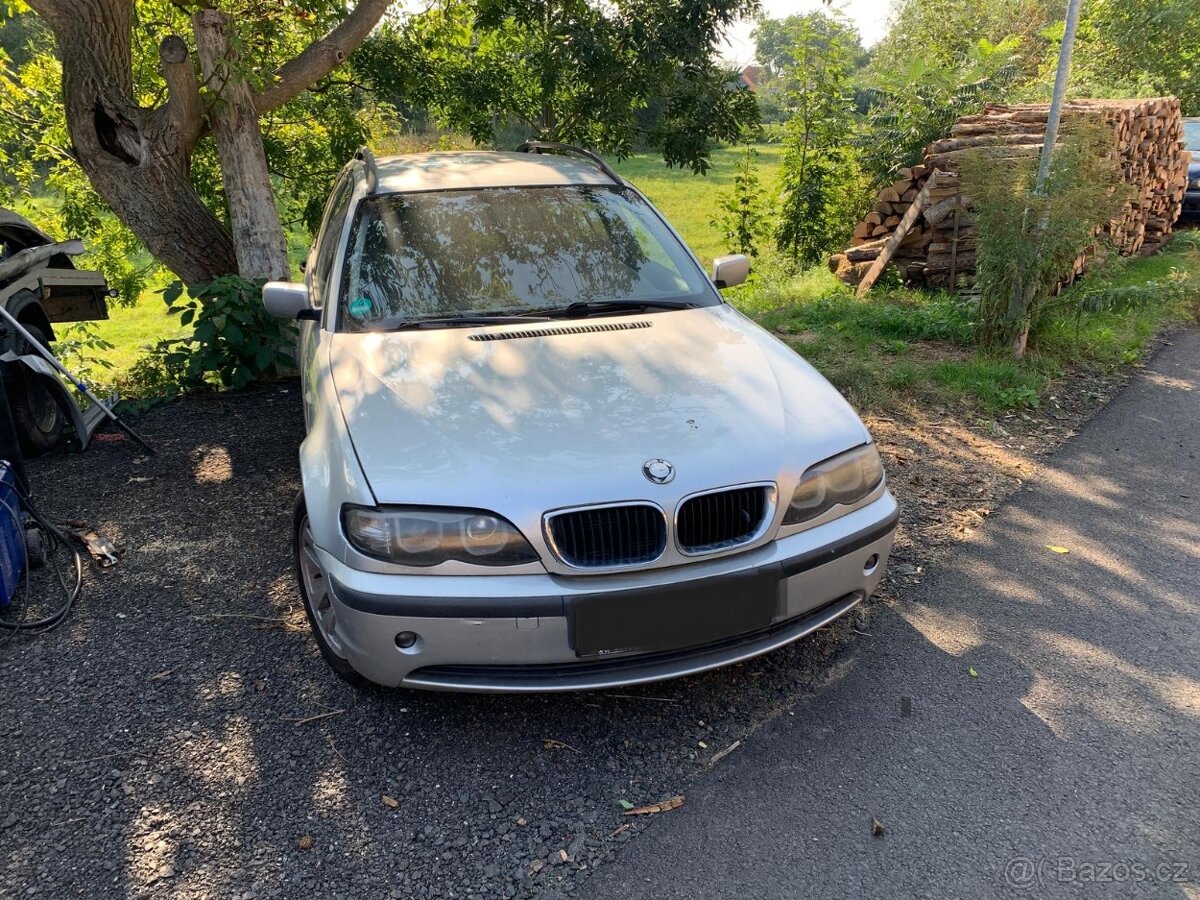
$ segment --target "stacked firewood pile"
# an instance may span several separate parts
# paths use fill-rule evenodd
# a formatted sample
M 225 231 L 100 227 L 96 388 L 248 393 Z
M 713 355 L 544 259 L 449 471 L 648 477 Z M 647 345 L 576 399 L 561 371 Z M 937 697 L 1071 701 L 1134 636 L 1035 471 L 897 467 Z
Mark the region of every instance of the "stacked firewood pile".
M 928 146 L 922 165 L 899 171 L 897 181 L 879 193 L 872 210 L 855 228 L 851 248 L 830 258 L 830 268 L 841 280 L 866 288 L 887 264 L 896 267 L 909 284 L 956 285 L 974 274 L 975 231 L 971 213 L 971 200 L 960 191 L 958 167 L 965 154 L 982 149 L 1004 157 L 1039 156 L 1044 138 L 1048 111 L 1046 104 L 1011 106 L 988 103 L 982 114 L 960 117 L 947 137 Z M 1168 238 L 1181 209 L 1189 156 L 1184 148 L 1179 100 L 1170 97 L 1141 100 L 1077 100 L 1064 105 L 1063 122 L 1068 125 L 1073 117 L 1086 116 L 1110 129 L 1113 135 L 1112 156 L 1124 181 L 1133 187 L 1133 195 L 1120 216 L 1108 223 L 1097 223 L 1097 233 L 1106 232 L 1112 245 L 1124 255 L 1154 253 Z M 1082 247 L 1074 274 L 1082 271 L 1088 259 Z

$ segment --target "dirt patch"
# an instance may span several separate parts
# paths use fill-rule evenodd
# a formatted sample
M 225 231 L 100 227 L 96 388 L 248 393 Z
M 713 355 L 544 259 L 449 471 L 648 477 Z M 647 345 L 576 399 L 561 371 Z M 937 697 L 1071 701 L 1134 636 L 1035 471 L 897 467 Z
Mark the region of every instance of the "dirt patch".
M 911 358 L 934 363 L 950 361 L 957 361 L 966 362 L 975 359 L 975 351 L 971 348 L 945 341 L 924 340 L 909 342 L 908 353 Z

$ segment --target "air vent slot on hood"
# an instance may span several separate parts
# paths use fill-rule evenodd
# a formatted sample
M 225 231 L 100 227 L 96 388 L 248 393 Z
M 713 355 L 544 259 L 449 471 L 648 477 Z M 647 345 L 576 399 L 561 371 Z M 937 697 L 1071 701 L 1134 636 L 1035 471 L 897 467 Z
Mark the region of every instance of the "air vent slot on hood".
M 469 335 L 469 340 L 482 342 L 592 333 L 643 329 L 653 327 L 650 321 L 636 321 L 634 322 L 600 323 L 568 326 L 559 326 L 509 331 L 480 332 Z

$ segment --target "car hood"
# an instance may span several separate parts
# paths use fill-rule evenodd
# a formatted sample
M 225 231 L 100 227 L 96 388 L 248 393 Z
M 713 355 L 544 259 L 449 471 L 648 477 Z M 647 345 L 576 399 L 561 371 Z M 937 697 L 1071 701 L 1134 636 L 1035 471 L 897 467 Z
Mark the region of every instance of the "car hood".
M 868 439 L 864 426 L 839 394 L 803 360 L 732 308 L 719 306 L 690 310 L 523 325 L 332 335 L 329 360 L 342 412 L 364 473 L 378 502 L 480 507 L 518 515 L 566 506 L 634 499 L 667 501 L 694 491 L 755 481 L 788 482 L 809 465 Z M 653 485 L 641 471 L 648 459 L 671 461 L 678 475 L 670 485 Z

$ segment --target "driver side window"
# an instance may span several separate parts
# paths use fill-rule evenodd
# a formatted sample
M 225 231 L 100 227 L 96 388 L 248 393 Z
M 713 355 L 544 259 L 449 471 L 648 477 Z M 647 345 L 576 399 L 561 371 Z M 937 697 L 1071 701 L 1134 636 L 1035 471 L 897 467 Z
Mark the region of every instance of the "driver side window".
M 353 180 L 345 172 L 333 188 L 318 238 L 313 264 L 311 291 L 314 306 L 321 307 L 325 305 L 327 285 L 341 235 L 353 189 Z

